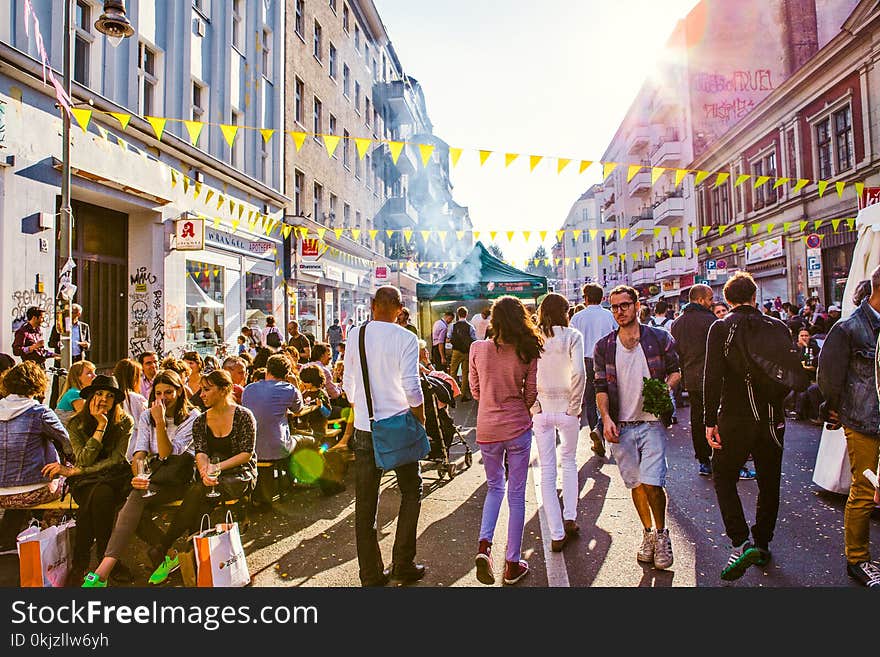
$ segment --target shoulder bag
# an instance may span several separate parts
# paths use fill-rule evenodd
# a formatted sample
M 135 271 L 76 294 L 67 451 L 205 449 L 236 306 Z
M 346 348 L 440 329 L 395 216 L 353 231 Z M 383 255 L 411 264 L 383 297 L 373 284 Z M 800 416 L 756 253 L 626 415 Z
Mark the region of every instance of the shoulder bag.
M 188 485 L 192 482 L 194 473 L 194 457 L 188 451 L 178 455 L 172 454 L 164 459 L 157 457 L 151 462 L 152 472 L 149 483 L 161 486 L 182 485 Z
M 408 409 L 402 413 L 380 420 L 375 420 L 374 415 L 365 347 L 365 334 L 369 321 L 361 326 L 359 333 L 359 349 L 366 400 L 371 430 L 374 456 L 377 467 L 387 471 L 410 463 L 414 463 L 426 457 L 430 450 L 430 444 L 424 427 Z

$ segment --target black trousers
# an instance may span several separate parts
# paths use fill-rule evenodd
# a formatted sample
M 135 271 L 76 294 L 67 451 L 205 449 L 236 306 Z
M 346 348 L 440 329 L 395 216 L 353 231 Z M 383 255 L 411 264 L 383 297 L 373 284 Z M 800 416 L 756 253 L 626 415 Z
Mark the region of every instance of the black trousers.
M 131 488 L 122 491 L 119 486 L 101 482 L 79 486 L 72 486 L 72 494 L 79 508 L 76 517 L 76 527 L 73 560 L 77 566 L 87 566 L 90 559 L 90 551 L 93 541 L 96 547 L 96 554 L 99 559 L 104 555 L 114 526 L 117 512 Z
M 737 487 L 739 472 L 751 452 L 754 459 L 758 491 L 754 525 L 751 529 L 752 538 L 757 546 L 767 548 L 773 537 L 779 508 L 781 471 L 784 440 L 784 420 L 756 422 L 752 417 L 739 415 L 729 416 L 723 413 L 719 416 L 718 427 L 723 448 L 714 452 L 712 459 L 714 486 L 726 533 L 735 547 L 749 539 L 749 533 Z
M 208 514 L 219 504 L 229 499 L 222 486 L 217 485 L 216 490 L 222 494 L 218 497 L 206 497 L 210 489 L 200 480 L 190 485 L 183 498 L 181 503 L 161 541 L 158 545 L 164 555 L 179 537 L 189 535 L 199 530 L 203 515 Z M 241 514 L 245 514 L 247 505 L 241 504 Z M 235 518 L 242 523 L 246 518 Z
M 433 345 L 431 353 L 431 361 L 437 371 L 446 371 L 447 367 L 446 363 L 443 362 L 441 352 L 445 357 L 445 345 Z
M 373 450 L 371 433 L 356 429 L 351 442 L 355 455 L 355 521 L 356 543 L 360 581 L 365 586 L 381 580 L 383 572 L 383 563 L 377 536 L 377 517 L 380 481 L 382 472 L 376 465 Z M 392 553 L 392 561 L 395 566 L 406 568 L 415 562 L 417 527 L 421 503 L 421 479 L 419 463 L 415 462 L 395 469 L 401 497 L 394 543 Z
M 690 420 L 693 446 L 696 459 L 701 463 L 708 463 L 712 456 L 712 450 L 707 441 L 705 434 L 704 411 L 703 396 L 702 391 L 689 391 L 690 411 Z

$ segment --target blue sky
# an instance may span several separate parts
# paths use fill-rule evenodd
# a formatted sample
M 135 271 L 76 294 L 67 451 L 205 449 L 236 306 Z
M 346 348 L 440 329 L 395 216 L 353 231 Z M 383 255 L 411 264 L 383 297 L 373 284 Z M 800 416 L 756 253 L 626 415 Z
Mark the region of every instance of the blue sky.
M 477 153 L 466 151 L 452 173 L 456 201 L 469 207 L 476 230 L 550 230 L 544 245 L 548 249 L 576 197 L 602 177 L 597 164 L 580 176 L 574 162 L 559 176 L 554 161 L 544 161 L 530 174 L 528 154 L 594 160 L 601 156 L 677 21 L 695 5 L 697 0 L 561 0 L 488 2 L 483 0 L 374 0 L 406 72 L 421 82 L 436 134 L 452 146 L 499 151 L 480 168 Z M 532 254 L 540 242 L 536 234 L 526 243 L 520 234 L 511 242 L 500 232 L 496 239 L 507 257 L 521 260 Z M 504 152 L 521 153 L 520 158 L 505 169 Z

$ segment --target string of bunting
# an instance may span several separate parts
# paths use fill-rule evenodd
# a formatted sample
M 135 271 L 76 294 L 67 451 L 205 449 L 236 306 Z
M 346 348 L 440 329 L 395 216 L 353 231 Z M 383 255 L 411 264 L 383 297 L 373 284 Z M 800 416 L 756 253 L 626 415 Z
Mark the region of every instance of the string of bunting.
M 373 145 L 386 146 L 395 166 L 405 146 L 417 149 L 423 166 L 427 166 L 435 149 L 435 144 L 406 141 L 401 141 L 300 131 L 280 131 L 276 129 L 188 120 L 168 117 L 144 116 L 160 142 L 168 122 L 184 124 L 192 145 L 197 147 L 205 126 L 219 129 L 231 149 L 242 130 L 258 131 L 266 144 L 279 132 L 285 132 L 293 139 L 296 150 L 300 151 L 309 137 L 318 138 L 325 147 L 328 157 L 332 157 L 343 140 L 354 142 L 359 158 L 363 159 Z M 529 170 L 534 171 L 543 161 L 556 162 L 556 172 L 560 174 L 567 170 L 570 164 L 575 163 L 579 174 L 585 173 L 595 162 L 602 166 L 602 179 L 606 180 L 618 169 L 625 169 L 627 183 L 641 173 L 650 173 L 650 182 L 653 187 L 664 176 L 673 175 L 676 189 L 688 175 L 694 175 L 694 185 L 698 186 L 709 180 L 715 188 L 726 184 L 731 178 L 730 172 L 723 172 L 649 166 L 639 163 L 609 162 L 542 155 L 528 155 Z M 831 185 L 840 198 L 849 184 L 857 194 L 861 198 L 864 182 L 818 180 L 760 175 L 742 174 L 733 179 L 734 188 L 748 183 L 756 189 L 772 183 L 773 191 L 788 184 L 794 194 L 814 184 L 821 198 Z M 481 149 L 468 149 L 449 146 L 449 155 L 454 168 L 465 151 L 476 153 L 481 167 L 494 155 L 504 155 L 504 168 L 510 167 L 523 154 Z M 71 108 L 70 112 L 85 132 L 95 113 L 115 118 L 124 132 L 133 115 L 128 113 L 106 112 L 89 108 Z

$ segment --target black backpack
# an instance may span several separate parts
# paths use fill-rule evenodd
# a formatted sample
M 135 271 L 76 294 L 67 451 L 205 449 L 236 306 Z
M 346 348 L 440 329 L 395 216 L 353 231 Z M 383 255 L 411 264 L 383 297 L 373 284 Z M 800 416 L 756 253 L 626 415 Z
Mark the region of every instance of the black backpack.
M 453 329 L 451 339 L 452 348 L 457 351 L 468 354 L 470 346 L 473 341 L 470 334 L 471 326 L 466 320 L 459 320 L 453 325 Z
M 752 401 L 756 396 L 772 403 L 779 403 L 793 390 L 800 392 L 805 391 L 810 385 L 809 375 L 803 367 L 799 353 L 791 341 L 791 335 L 786 325 L 781 321 L 765 315 L 750 314 L 744 316 L 728 315 L 737 318 L 732 321 L 729 335 L 725 348 L 725 356 L 730 356 L 730 346 L 735 345 L 740 355 L 738 367 L 744 376 Z
M 267 346 L 274 348 L 278 348 L 282 346 L 283 342 L 279 329 L 276 327 L 270 327 L 267 331 L 265 335 L 266 342 Z

